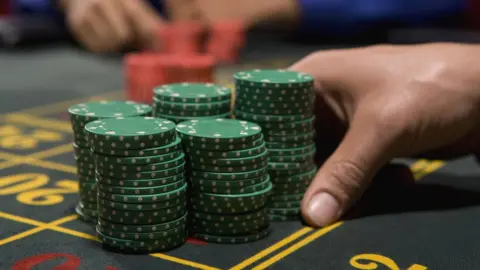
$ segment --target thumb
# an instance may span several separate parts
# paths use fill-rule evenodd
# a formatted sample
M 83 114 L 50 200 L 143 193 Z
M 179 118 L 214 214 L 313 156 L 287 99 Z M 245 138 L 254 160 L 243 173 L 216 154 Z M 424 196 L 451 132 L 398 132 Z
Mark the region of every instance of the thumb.
M 354 118 L 351 125 L 344 138 L 334 153 L 329 157 L 318 171 L 304 197 L 302 203 L 302 212 L 307 222 L 314 226 L 326 226 L 338 220 L 356 200 L 360 198 L 378 169 L 388 162 L 390 158 L 389 150 L 391 145 L 391 138 L 384 135 L 386 130 L 381 131 L 379 125 L 373 123 L 369 116 L 360 117 Z

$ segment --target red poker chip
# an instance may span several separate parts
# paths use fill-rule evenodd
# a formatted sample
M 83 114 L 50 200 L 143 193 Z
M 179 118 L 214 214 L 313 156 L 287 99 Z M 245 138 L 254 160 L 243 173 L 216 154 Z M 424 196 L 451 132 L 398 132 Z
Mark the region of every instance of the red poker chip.
M 162 44 L 161 49 L 162 52 L 178 54 L 190 54 L 199 53 L 202 51 L 203 37 L 204 32 L 205 34 L 205 29 L 203 25 L 199 23 L 191 22 L 183 22 L 179 23 L 169 24 L 163 25 L 158 27 L 157 34 L 158 44 Z
M 206 54 L 198 54 L 194 55 L 186 56 L 180 60 L 180 64 L 182 68 L 183 81 L 188 82 L 205 82 L 207 83 L 215 81 L 215 73 L 216 59 L 212 55 Z

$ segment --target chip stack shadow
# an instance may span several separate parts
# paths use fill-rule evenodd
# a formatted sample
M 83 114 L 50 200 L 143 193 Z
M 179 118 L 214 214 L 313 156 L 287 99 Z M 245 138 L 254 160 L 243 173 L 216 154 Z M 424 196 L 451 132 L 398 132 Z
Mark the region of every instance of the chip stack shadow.
M 154 101 L 153 105 L 154 111 L 154 116 L 169 119 L 177 123 L 189 120 L 209 119 L 222 118 L 228 118 L 231 116 L 232 104 L 232 93 L 231 89 L 213 84 L 209 83 L 179 83 L 160 86 L 154 89 Z
M 77 169 L 77 175 L 79 183 L 79 194 L 80 200 L 75 209 L 80 218 L 86 222 L 93 224 L 97 224 L 97 199 L 96 195 L 97 191 L 95 179 L 95 165 L 84 128 L 86 124 L 92 121 L 108 118 L 138 116 L 150 116 L 152 112 L 152 107 L 148 105 L 127 101 L 93 101 L 95 102 L 82 103 L 71 106 L 68 110 L 69 111 L 74 139 L 73 146 Z
M 193 120 L 182 122 L 177 125 L 177 131 L 182 140 L 187 157 L 187 169 L 190 189 L 189 196 L 189 230 L 194 237 L 214 243 L 233 244 L 245 243 L 258 240 L 267 236 L 270 230 L 266 206 L 272 188 L 272 184 L 267 172 L 267 152 L 260 126 L 250 122 L 231 119 L 206 119 L 202 120 Z
M 95 163 L 96 170 L 98 213 L 97 235 L 105 247 L 122 252 L 135 253 L 144 253 L 166 251 L 181 245 L 186 241 L 186 221 L 187 215 L 186 202 L 187 184 L 185 180 L 185 155 L 181 147 L 181 139 L 177 136 L 174 123 L 170 120 L 151 117 L 130 117 L 99 120 L 91 122 L 85 126 L 86 133 Z
M 314 123 L 315 119 L 314 110 L 315 101 L 314 82 L 313 77 L 307 74 L 284 70 L 257 70 L 239 72 L 234 75 L 236 92 L 235 103 L 235 118 L 255 122 L 261 126 L 268 151 L 268 160 L 269 174 L 274 186 L 272 195 L 269 202 L 268 212 L 271 221 L 280 221 L 297 220 L 301 218 L 300 211 L 301 200 L 317 169 L 314 158 L 316 153 Z

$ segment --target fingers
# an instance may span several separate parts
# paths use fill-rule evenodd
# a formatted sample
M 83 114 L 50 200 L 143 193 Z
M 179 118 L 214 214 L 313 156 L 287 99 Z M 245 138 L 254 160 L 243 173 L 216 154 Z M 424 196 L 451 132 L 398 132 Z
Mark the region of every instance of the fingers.
M 325 226 L 338 220 L 350 207 L 353 203 L 361 197 L 377 170 L 390 159 L 391 145 L 392 140 L 388 137 L 383 137 L 381 128 L 377 125 L 368 123 L 373 119 L 368 116 L 359 114 L 353 121 L 343 140 L 334 153 L 330 156 L 317 173 L 312 183 L 306 193 L 302 202 L 302 212 L 307 222 L 314 226 Z
M 165 0 L 165 5 L 167 8 L 170 19 L 177 22 L 180 21 L 188 21 L 192 20 L 197 19 L 197 11 L 195 7 L 194 2 L 193 0 Z
M 129 20 L 135 33 L 135 44 L 138 48 L 143 49 L 147 49 L 151 47 L 154 43 L 154 30 L 157 26 L 163 22 L 163 20 L 157 12 L 147 3 L 143 1 L 124 1 L 124 8 L 125 8 L 129 18 Z

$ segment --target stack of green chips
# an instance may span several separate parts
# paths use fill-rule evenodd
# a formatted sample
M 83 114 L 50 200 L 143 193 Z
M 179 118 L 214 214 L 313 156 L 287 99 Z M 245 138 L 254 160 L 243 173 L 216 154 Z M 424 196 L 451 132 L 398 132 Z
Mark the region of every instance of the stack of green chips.
M 258 123 L 262 128 L 269 154 L 269 174 L 274 186 L 274 192 L 270 199 L 268 212 L 271 221 L 278 221 L 297 220 L 301 217 L 300 212 L 300 206 L 303 195 L 311 182 L 317 169 L 314 159 L 316 153 L 314 123 L 315 118 L 314 111 L 315 96 L 313 79 L 310 75 L 293 71 L 281 70 L 252 70 L 234 74 L 236 88 L 235 113 L 236 118 Z
M 132 117 L 107 119 L 90 122 L 85 128 L 96 166 L 95 176 L 97 183 L 98 223 L 96 229 L 99 238 L 106 247 L 124 252 L 144 253 L 164 251 L 174 248 L 184 243 L 187 235 L 186 228 L 187 209 L 186 204 L 187 184 L 185 180 L 185 155 L 181 147 L 181 139 L 177 136 L 174 123 L 170 120 L 151 117 Z
M 204 119 L 226 118 L 231 116 L 232 100 L 232 93 L 231 89 L 208 83 L 180 83 L 176 84 L 164 85 L 154 89 L 154 116 L 169 119 L 177 123 L 188 120 Z
M 182 122 L 177 125 L 177 131 L 182 140 L 187 157 L 189 182 L 190 186 L 189 203 L 190 229 L 194 237 L 210 242 L 234 244 L 244 243 L 258 240 L 268 235 L 270 231 L 266 205 L 272 188 L 272 184 L 268 175 L 268 154 L 260 126 L 250 122 L 231 119 L 207 119 L 203 120 L 193 120 Z
M 79 185 L 79 191 L 80 201 L 76 207 L 76 211 L 82 220 L 96 225 L 97 213 L 97 204 L 95 174 L 95 165 L 86 135 L 84 127 L 89 122 L 101 119 L 118 117 L 143 116 L 149 116 L 152 112 L 152 107 L 148 105 L 127 101 L 97 101 L 88 103 L 76 104 L 68 109 L 70 116 L 74 138 L 73 146 L 75 155 Z

